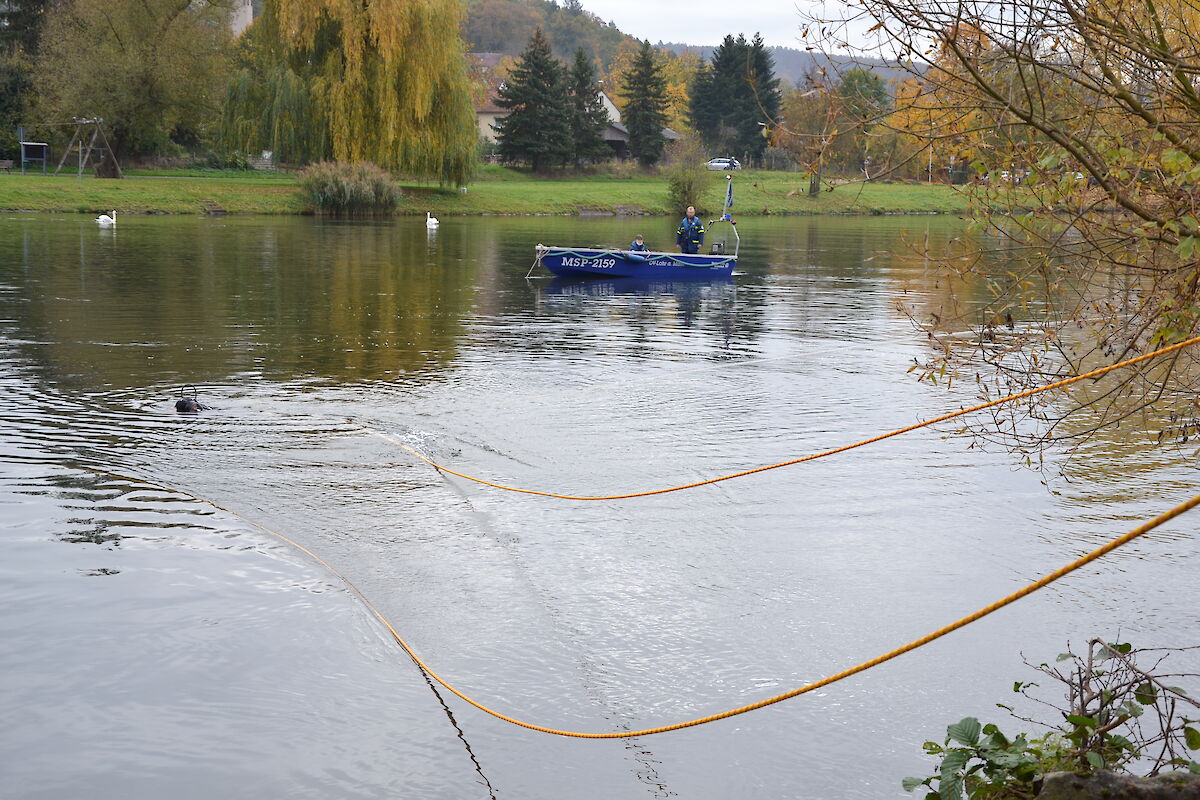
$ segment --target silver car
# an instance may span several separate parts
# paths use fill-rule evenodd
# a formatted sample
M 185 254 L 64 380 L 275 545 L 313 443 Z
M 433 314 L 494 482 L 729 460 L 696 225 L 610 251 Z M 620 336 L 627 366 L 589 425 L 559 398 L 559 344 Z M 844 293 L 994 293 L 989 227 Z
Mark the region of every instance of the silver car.
M 737 170 L 741 169 L 741 164 L 735 158 L 714 158 L 706 163 L 707 169 L 711 171 L 720 171 Z

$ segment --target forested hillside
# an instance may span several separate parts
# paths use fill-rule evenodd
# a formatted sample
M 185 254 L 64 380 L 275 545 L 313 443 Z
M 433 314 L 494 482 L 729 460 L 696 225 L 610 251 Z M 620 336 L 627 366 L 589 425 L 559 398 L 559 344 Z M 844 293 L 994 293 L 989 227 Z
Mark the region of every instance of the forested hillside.
M 845 56 L 831 55 L 785 47 L 774 46 L 766 48 L 774 60 L 775 74 L 785 86 L 794 85 L 796 81 L 810 75 L 815 76 L 822 70 L 829 76 L 838 76 L 855 67 L 860 67 L 874 72 L 887 83 L 899 83 L 910 75 L 897 67 L 875 59 L 852 58 Z M 658 47 L 678 54 L 691 53 L 709 61 L 715 46 L 700 46 L 678 43 L 660 43 Z M 754 31 L 729 31 L 734 34 L 741 33 L 751 35 Z
M 586 9 L 584 0 L 565 0 L 560 4 L 550 0 L 467 0 L 468 17 L 463 33 L 469 49 L 478 52 L 496 52 L 514 56 L 521 52 L 537 27 L 541 27 L 550 43 L 555 57 L 568 62 L 579 46 L 607 73 L 623 41 L 633 42 L 634 38 Z M 862 66 L 875 72 L 888 83 L 904 79 L 900 71 L 880 61 L 853 62 L 850 58 L 776 46 L 767 48 L 774 60 L 775 73 L 786 86 L 823 68 L 828 74 L 839 75 L 855 66 Z M 660 42 L 656 47 L 679 54 L 691 53 L 708 60 L 716 46 Z M 725 33 L 753 35 L 754 30 L 742 30 L 732 23 L 732 28 Z
M 497 52 L 515 56 L 524 49 L 536 28 L 541 27 L 551 45 L 553 55 L 565 61 L 572 59 L 577 48 L 582 47 L 588 57 L 597 61 L 606 69 L 610 66 L 622 41 L 633 41 L 633 37 L 623 33 L 612 24 L 585 10 L 580 0 L 566 0 L 561 6 L 552 0 L 467 0 L 468 18 L 462 32 L 469 48 L 476 52 Z

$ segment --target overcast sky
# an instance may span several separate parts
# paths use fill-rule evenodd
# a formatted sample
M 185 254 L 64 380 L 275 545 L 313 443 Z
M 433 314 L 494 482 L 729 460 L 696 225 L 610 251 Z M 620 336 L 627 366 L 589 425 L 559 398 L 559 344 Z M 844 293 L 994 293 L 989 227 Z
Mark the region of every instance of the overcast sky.
M 792 0 L 739 0 L 719 2 L 715 0 L 677 0 L 670 2 L 639 0 L 582 0 L 583 7 L 604 20 L 613 22 L 624 32 L 652 42 L 680 42 L 699 45 L 717 45 L 727 33 L 744 33 L 748 38 L 759 31 L 768 45 L 800 47 L 799 38 L 801 19 Z

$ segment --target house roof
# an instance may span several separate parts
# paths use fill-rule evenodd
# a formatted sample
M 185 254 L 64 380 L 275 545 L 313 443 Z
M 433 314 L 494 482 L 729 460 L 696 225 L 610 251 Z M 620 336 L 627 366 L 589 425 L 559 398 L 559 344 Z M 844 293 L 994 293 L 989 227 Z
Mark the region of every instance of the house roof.
M 484 113 L 507 114 L 509 110 L 502 108 L 497 104 L 498 94 L 498 89 L 495 87 L 490 87 L 486 96 L 483 100 L 477 101 L 475 105 L 475 113 Z
M 601 91 L 600 95 L 602 103 L 608 115 L 610 121 L 618 125 L 623 124 L 619 110 L 606 92 Z
M 609 123 L 604 135 L 605 141 L 628 141 L 629 137 L 628 129 L 620 120 L 620 115 L 619 111 L 606 94 L 602 93 L 603 102 L 609 116 Z M 498 95 L 498 87 L 491 87 L 484 99 L 476 102 L 475 107 L 476 114 L 507 114 L 510 109 L 501 108 L 497 103 Z M 664 128 L 662 132 L 663 138 L 669 141 L 681 138 L 679 134 L 668 128 Z M 502 55 L 500 54 L 482 54 L 483 55 Z M 471 54 L 476 57 L 481 54 Z
M 628 142 L 629 138 L 627 129 L 622 123 L 610 123 L 606 129 L 603 137 L 606 142 Z

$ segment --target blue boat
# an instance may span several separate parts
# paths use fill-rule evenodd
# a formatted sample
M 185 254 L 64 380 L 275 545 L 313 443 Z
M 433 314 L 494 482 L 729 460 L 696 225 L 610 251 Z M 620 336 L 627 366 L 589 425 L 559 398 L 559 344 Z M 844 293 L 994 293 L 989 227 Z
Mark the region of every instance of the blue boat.
M 709 227 L 723 223 L 728 224 L 734 235 L 733 254 L 725 252 L 725 241 L 711 244 L 711 252 L 706 254 L 692 254 L 595 248 L 546 246 L 540 243 L 536 246 L 534 268 L 539 264 L 557 276 L 578 278 L 582 277 L 631 278 L 652 281 L 709 281 L 729 278 L 737 264 L 740 239 L 735 222 L 729 212 L 733 202 L 732 177 L 727 175 L 728 182 L 724 211 L 720 218 L 709 222 Z
M 691 280 L 712 280 L 730 277 L 737 262 L 737 254 L 691 254 L 613 250 L 590 248 L 555 247 L 538 244 L 535 249 L 537 262 L 557 276 L 624 278 L 635 278 L 658 281 Z

